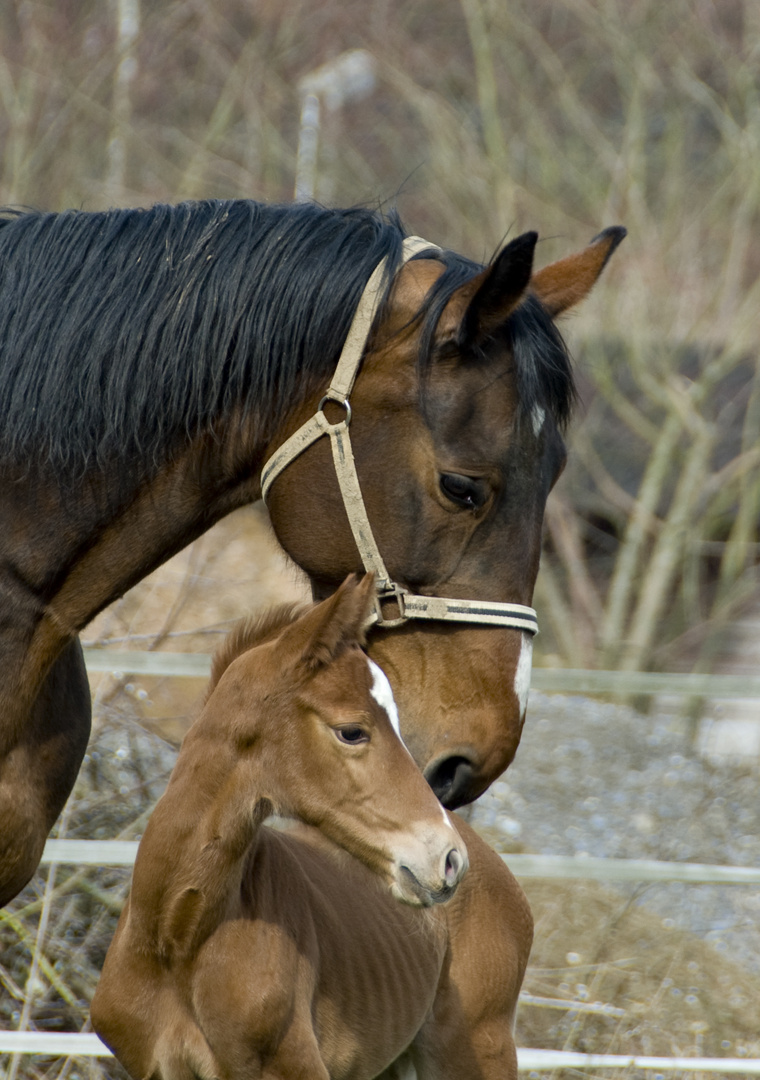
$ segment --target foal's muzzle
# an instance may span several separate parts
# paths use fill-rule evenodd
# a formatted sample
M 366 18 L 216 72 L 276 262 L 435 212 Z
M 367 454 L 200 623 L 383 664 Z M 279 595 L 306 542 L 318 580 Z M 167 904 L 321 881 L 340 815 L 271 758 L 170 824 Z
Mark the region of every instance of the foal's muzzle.
M 418 866 L 413 869 L 405 863 L 401 863 L 397 868 L 395 881 L 392 890 L 397 899 L 416 906 L 430 906 L 445 902 L 453 896 L 468 867 L 468 856 L 464 845 L 461 841 L 447 849 L 441 857 L 433 874 L 427 874 Z

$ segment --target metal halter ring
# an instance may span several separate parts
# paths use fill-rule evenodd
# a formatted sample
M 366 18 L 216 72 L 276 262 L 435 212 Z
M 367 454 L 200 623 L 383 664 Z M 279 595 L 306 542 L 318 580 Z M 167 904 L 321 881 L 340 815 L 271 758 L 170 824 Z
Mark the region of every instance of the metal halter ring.
M 393 581 L 389 586 L 377 589 L 374 600 L 374 614 L 373 625 L 388 629 L 403 625 L 408 620 L 405 611 L 405 597 L 409 595 L 407 590 Z M 386 617 L 383 610 L 383 604 L 388 601 L 396 602 L 398 615 L 390 618 Z
M 339 422 L 349 426 L 351 421 L 352 412 L 350 403 L 348 398 L 340 399 L 327 394 L 320 401 L 317 408 L 317 412 L 324 415 L 324 408 L 327 402 L 331 402 L 336 405 L 344 408 L 346 413 L 344 420 Z M 336 424 L 331 424 L 325 415 L 325 420 L 331 429 L 339 426 Z

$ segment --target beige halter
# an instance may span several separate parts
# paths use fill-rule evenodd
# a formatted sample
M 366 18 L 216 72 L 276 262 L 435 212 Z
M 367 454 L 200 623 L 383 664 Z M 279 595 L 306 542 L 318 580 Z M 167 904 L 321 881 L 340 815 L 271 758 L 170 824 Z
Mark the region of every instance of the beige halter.
M 410 593 L 391 579 L 377 546 L 368 518 L 357 475 L 349 434 L 351 411 L 349 399 L 381 296 L 381 289 L 386 263 L 384 258 L 371 274 L 357 308 L 332 380 L 314 415 L 286 441 L 266 462 L 261 473 L 262 496 L 265 501 L 273 482 L 288 464 L 323 435 L 328 435 L 331 443 L 334 465 L 347 515 L 365 570 L 375 572 L 376 602 L 369 624 L 388 628 L 400 625 L 409 619 L 444 620 L 492 625 L 538 633 L 537 615 L 533 608 L 517 604 L 444 598 Z M 401 265 L 421 250 L 441 250 L 419 237 L 410 237 L 403 241 Z M 329 400 L 346 410 L 343 419 L 335 424 L 328 422 L 323 410 Z M 383 615 L 383 605 L 389 601 L 395 604 L 397 614 L 389 618 Z

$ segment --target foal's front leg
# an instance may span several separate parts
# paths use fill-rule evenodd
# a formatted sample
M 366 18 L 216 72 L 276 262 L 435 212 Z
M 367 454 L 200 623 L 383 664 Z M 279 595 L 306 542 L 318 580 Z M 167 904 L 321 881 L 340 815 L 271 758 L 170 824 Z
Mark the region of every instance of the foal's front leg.
M 390 1067 L 382 1072 L 375 1080 L 418 1080 L 418 1076 L 409 1052 L 405 1052 L 402 1056 L 395 1061 Z
M 229 1073 L 229 1080 L 332 1080 L 323 1061 L 313 1029 L 302 1033 L 290 1032 L 272 1056 L 254 1055 L 258 1067 L 254 1068 L 235 1069 L 234 1073 Z
M 275 1068 L 267 1068 L 257 1075 L 262 1080 L 331 1080 L 330 1076 L 322 1062 L 300 1062 L 295 1070 L 292 1064 L 285 1069 Z M 252 1080 L 248 1076 L 245 1080 Z

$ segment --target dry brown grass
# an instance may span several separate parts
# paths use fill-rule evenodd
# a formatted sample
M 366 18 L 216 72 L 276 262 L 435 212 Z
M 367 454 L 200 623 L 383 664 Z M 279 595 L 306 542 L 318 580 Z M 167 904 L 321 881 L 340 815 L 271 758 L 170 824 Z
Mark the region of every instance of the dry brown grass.
M 518 1022 L 518 1045 L 594 1053 L 657 1056 L 757 1057 L 760 1053 L 760 1005 L 756 979 L 691 934 L 665 926 L 662 920 L 633 903 L 636 893 L 617 891 L 589 882 L 529 882 L 525 885 L 536 923 L 536 940 L 524 989 L 537 997 L 613 1006 L 609 1011 L 588 1012 L 522 1005 Z

